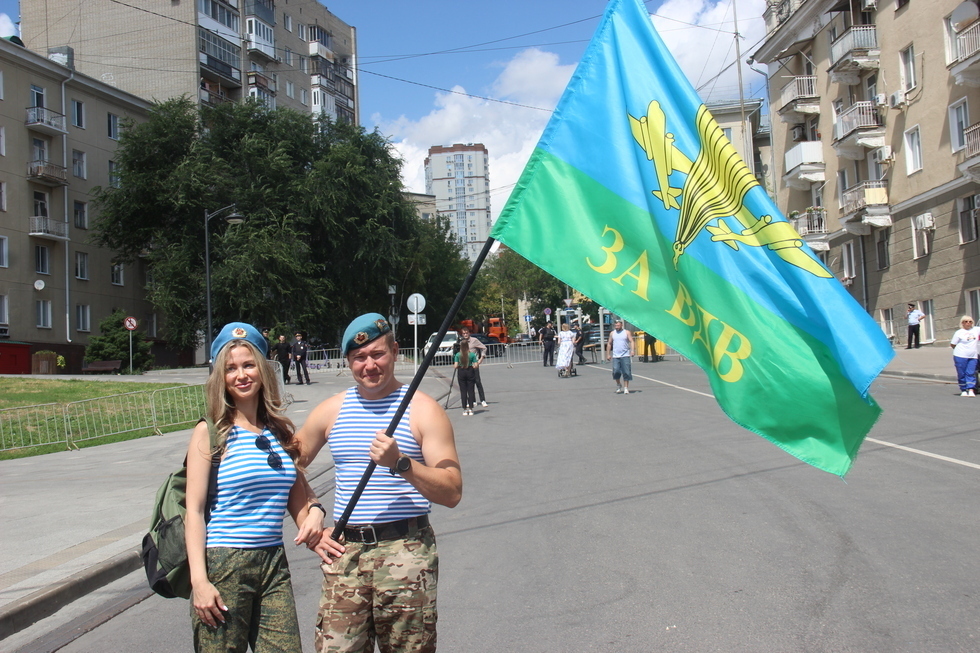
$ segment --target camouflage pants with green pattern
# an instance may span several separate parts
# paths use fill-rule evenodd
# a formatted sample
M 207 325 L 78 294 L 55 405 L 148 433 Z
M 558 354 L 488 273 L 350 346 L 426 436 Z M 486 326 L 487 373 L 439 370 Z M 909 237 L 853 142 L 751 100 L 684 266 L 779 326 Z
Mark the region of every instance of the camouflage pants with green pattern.
M 345 543 L 346 553 L 332 564 L 320 564 L 325 576 L 316 626 L 315 645 L 317 652 L 373 653 L 376 639 L 381 653 L 436 651 L 436 642 L 438 558 L 435 537 L 431 527 L 426 527 L 402 539 L 381 542 L 377 544 Z
M 250 645 L 253 653 L 301 653 L 302 649 L 290 574 L 283 546 L 252 549 L 243 549 L 216 547 L 207 549 L 208 578 L 216 588 L 228 610 L 225 614 L 225 623 L 214 629 L 206 625 L 196 616 L 192 600 L 190 604 L 195 652 L 245 652 Z

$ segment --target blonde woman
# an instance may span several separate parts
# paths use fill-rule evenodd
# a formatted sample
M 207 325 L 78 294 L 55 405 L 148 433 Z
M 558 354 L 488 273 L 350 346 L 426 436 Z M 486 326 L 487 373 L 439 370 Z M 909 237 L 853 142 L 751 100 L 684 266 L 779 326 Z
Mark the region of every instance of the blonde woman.
M 950 345 L 953 349 L 953 358 L 961 391 L 961 396 L 975 397 L 978 349 L 978 337 L 980 337 L 980 327 L 975 326 L 973 317 L 964 315 L 960 323 L 961 328 L 956 331 L 950 341 Z
M 192 584 L 191 611 L 195 651 L 301 651 L 301 643 L 290 577 L 282 539 L 282 523 L 287 506 L 300 528 L 296 541 L 313 548 L 319 541 L 324 513 L 294 462 L 299 453 L 292 422 L 284 416 L 275 373 L 266 362 L 267 342 L 253 326 L 243 323 L 226 324 L 211 346 L 214 368 L 206 384 L 207 414 L 219 434 L 220 463 L 210 509 L 210 521 L 205 519 L 212 455 L 207 424 L 201 421 L 194 429 L 188 451 L 185 535 Z
M 561 324 L 561 331 L 558 335 L 559 349 L 557 357 L 556 366 L 558 370 L 559 376 L 569 376 L 573 367 L 573 359 L 575 334 L 569 330 L 568 324 Z

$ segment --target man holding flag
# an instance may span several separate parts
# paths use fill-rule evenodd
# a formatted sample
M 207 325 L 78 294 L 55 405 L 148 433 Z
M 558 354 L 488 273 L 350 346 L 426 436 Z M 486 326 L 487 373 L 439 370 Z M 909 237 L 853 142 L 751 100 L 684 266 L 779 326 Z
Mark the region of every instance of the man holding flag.
M 808 463 L 835 474 L 845 475 L 880 411 L 867 389 L 894 354 L 879 328 L 816 257 L 760 187 L 666 49 L 640 0 L 612 0 L 491 235 L 541 268 L 661 340 L 702 367 L 722 408 L 734 422 L 759 434 Z

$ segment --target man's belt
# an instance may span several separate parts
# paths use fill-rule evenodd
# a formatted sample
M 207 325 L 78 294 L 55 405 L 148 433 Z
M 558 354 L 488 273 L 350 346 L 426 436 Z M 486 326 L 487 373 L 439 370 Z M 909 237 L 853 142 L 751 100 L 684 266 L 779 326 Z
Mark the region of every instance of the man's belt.
M 359 526 L 347 526 L 344 530 L 344 538 L 346 542 L 353 543 L 376 544 L 380 542 L 404 538 L 413 529 L 423 529 L 429 525 L 428 515 L 422 515 L 417 517 L 413 517 L 391 522 Z

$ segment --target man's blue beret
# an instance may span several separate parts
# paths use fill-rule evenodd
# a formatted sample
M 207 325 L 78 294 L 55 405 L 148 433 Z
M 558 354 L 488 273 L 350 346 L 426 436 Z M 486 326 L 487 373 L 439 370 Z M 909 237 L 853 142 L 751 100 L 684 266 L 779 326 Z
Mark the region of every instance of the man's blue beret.
M 391 328 L 384 316 L 377 313 L 368 313 L 355 318 L 344 332 L 342 344 L 342 354 L 346 356 L 351 351 L 369 343 L 381 336 L 390 332 Z

